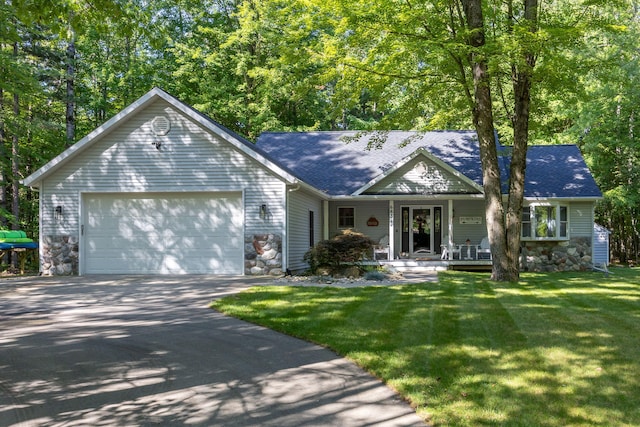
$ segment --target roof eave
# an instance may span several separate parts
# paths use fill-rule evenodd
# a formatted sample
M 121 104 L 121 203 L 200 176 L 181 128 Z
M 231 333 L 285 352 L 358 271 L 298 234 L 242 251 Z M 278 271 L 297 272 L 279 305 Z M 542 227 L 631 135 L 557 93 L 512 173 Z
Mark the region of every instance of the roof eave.
M 480 200 L 484 198 L 484 194 L 471 194 L 467 193 L 465 194 L 461 193 L 457 194 L 443 194 L 436 193 L 432 194 L 383 194 L 339 195 L 331 195 L 327 198 L 332 201 L 346 201 L 369 200 L 450 200 Z
M 531 196 L 527 197 L 524 197 L 524 201 L 531 202 L 537 202 L 535 201 L 544 202 L 558 201 L 575 202 L 595 202 L 603 199 L 603 196 L 587 196 L 577 197 L 573 196 L 569 197 L 557 196 L 550 196 L 546 197 L 540 196 Z
M 248 145 L 249 143 L 243 143 L 241 137 L 215 124 L 215 122 L 178 100 L 165 93 L 168 96 L 175 101 L 171 103 L 182 112 L 193 120 L 217 135 L 250 157 L 263 165 L 273 173 L 281 178 L 289 184 L 296 184 L 301 182 L 299 179 Z
M 351 194 L 353 196 L 361 195 L 366 191 L 389 176 L 391 174 L 411 161 L 420 155 L 421 155 L 434 162 L 438 167 L 442 168 L 457 177 L 480 193 L 484 193 L 483 187 L 472 180 L 423 148 L 419 148 L 412 153 L 398 162 L 392 167 L 388 169 Z
M 332 197 L 328 194 L 305 182 L 296 178 L 296 181 L 288 185 L 295 188 L 299 187 L 321 198 L 329 201 Z
M 116 125 L 127 117 L 159 98 L 165 101 L 184 114 L 205 128 L 214 133 L 250 157 L 263 165 L 273 173 L 289 184 L 297 183 L 299 180 L 294 176 L 281 168 L 273 162 L 241 141 L 241 137 L 216 125 L 213 121 L 200 114 L 176 98 L 159 88 L 155 87 L 73 145 L 51 160 L 25 179 L 21 180 L 22 185 L 33 187 L 39 187 L 40 183 L 49 175 L 76 156 L 98 139 L 104 136 Z
M 167 99 L 161 94 L 167 94 L 159 88 L 154 88 L 88 134 L 83 138 L 68 148 L 41 167 L 31 175 L 20 181 L 25 186 L 37 187 L 44 178 L 84 150 L 92 142 L 108 133 L 116 124 L 124 119 L 131 114 L 150 103 L 158 96 L 164 99 Z

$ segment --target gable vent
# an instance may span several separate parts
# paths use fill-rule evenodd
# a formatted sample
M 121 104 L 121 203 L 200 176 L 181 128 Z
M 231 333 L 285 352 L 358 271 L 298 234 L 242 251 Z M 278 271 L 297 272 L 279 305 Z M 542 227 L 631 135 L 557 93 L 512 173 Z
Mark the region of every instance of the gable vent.
M 169 119 L 165 116 L 156 116 L 152 121 L 151 126 L 152 124 L 152 130 L 155 135 L 159 136 L 163 136 L 168 134 L 171 129 L 171 125 Z

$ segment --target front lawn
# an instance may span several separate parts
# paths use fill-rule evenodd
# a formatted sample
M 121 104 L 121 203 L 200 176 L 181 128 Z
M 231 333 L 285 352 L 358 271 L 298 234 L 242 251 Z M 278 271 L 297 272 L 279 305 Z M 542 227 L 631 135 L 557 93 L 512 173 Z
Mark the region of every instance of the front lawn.
M 352 360 L 387 383 L 410 401 L 420 415 L 433 425 L 454 426 L 504 425 L 535 426 L 593 426 L 597 425 L 640 426 L 640 269 L 614 269 L 614 275 L 605 278 L 602 273 L 523 274 L 519 284 L 491 283 L 486 273 L 445 272 L 439 275 L 439 283 L 385 287 L 350 288 L 260 287 L 214 302 L 211 307 L 234 316 L 323 345 Z

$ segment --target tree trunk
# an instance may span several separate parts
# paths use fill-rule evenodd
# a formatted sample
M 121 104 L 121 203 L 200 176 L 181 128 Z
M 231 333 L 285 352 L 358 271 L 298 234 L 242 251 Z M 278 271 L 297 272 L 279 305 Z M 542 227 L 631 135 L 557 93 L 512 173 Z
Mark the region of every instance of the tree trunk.
M 69 147 L 75 142 L 75 91 L 74 87 L 75 79 L 75 58 L 76 54 L 75 45 L 75 33 L 71 30 L 71 39 L 67 47 L 66 56 L 66 138 L 66 146 Z
M 11 182 L 12 209 L 11 230 L 19 230 L 20 199 L 19 196 L 19 166 L 18 155 L 19 151 L 18 147 L 19 143 L 19 138 L 18 134 L 20 129 L 19 122 L 19 97 L 16 90 L 14 91 L 13 98 L 13 112 L 15 124 L 12 137 L 11 154 L 11 171 L 12 173 Z M 17 252 L 12 252 L 13 254 L 11 261 L 12 267 L 17 270 L 18 267 Z M 17 42 L 13 44 L 13 54 L 17 59 L 18 53 L 18 46 Z
M 8 212 L 7 190 L 6 186 L 7 182 L 7 176 L 6 172 L 7 168 L 6 155 L 7 136 L 4 119 L 5 115 L 5 105 L 4 90 L 0 87 L 0 210 L 3 212 Z M 8 216 L 4 214 L 0 216 L 0 228 L 7 229 L 8 223 Z M 9 255 L 4 255 L 0 260 L 0 262 L 9 264 L 10 260 Z M 0 43 L 0 50 L 5 48 L 4 44 Z M 2 69 L 2 75 L 6 75 L 6 69 Z
M 514 113 L 512 121 L 514 132 L 514 142 L 510 166 L 509 193 L 505 219 L 506 223 L 507 253 L 509 260 L 509 266 L 514 270 L 509 273 L 514 277 L 519 277 L 519 265 L 521 234 L 522 222 L 521 224 L 526 168 L 526 160 L 528 145 L 529 122 L 531 94 L 532 72 L 537 58 L 530 50 L 525 48 L 521 64 L 512 64 L 512 77 L 514 96 Z M 538 0 L 525 0 L 525 9 L 524 16 L 529 25 L 529 31 L 533 33 L 537 31 L 537 16 Z
M 515 276 L 512 260 L 508 255 L 507 244 L 505 234 L 505 219 L 502 199 L 501 180 L 493 122 L 492 103 L 487 58 L 478 51 L 485 45 L 484 24 L 481 0 L 464 0 L 463 5 L 468 28 L 471 34 L 468 42 L 473 50 L 471 58 L 474 86 L 474 96 L 473 117 L 474 125 L 478 134 L 483 175 L 483 183 L 488 237 L 493 257 L 492 268 L 492 280 L 501 281 L 518 281 L 517 266 Z
M 5 105 L 4 102 L 4 92 L 0 87 L 0 210 L 7 212 L 7 201 L 6 184 L 7 180 L 6 171 L 6 152 L 5 148 L 7 143 L 5 125 L 3 121 Z M 7 227 L 7 217 L 4 215 L 0 215 L 0 227 L 5 228 Z

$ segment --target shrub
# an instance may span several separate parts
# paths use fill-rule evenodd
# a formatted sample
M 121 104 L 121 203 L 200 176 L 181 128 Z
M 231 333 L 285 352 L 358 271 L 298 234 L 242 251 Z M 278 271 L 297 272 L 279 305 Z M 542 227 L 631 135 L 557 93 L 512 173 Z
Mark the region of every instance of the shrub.
M 369 238 L 363 234 L 350 230 L 346 230 L 332 239 L 320 241 L 304 255 L 304 260 L 309 263 L 311 272 L 314 273 L 321 267 L 328 268 L 333 274 L 340 271 L 342 265 L 346 263 L 356 263 L 372 253 L 373 247 L 375 243 Z

